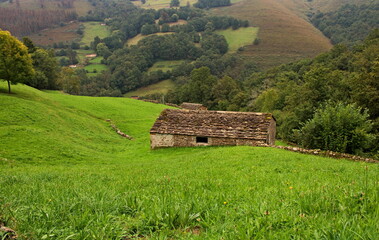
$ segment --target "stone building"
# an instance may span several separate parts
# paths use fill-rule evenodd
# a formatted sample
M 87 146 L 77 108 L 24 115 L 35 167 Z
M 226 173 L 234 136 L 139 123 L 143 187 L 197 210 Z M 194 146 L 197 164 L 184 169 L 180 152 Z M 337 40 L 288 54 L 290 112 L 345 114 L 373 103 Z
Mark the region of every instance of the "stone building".
M 180 109 L 164 109 L 156 121 L 150 131 L 151 148 L 170 147 L 205 146 L 219 145 L 217 146 L 236 145 L 263 146 L 272 145 L 275 143 L 276 123 L 275 118 L 269 113 L 239 112 L 215 111 L 203 111 Z
M 207 110 L 207 107 L 206 107 L 201 104 L 193 103 L 189 103 L 185 102 L 181 104 L 180 107 L 180 108 L 184 109 L 193 110 Z

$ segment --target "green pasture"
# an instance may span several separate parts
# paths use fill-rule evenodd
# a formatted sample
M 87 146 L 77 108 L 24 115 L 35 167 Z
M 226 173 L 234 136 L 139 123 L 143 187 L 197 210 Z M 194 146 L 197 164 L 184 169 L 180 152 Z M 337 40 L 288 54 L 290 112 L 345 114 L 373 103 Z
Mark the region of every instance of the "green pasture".
M 81 42 L 83 45 L 87 45 L 90 46 L 90 44 L 94 39 L 97 35 L 100 38 L 104 38 L 109 36 L 110 34 L 110 32 L 107 26 L 101 25 L 101 22 L 85 22 L 81 24 L 83 24 L 85 28 L 84 29 L 84 34 L 82 39 Z
M 125 98 L 71 96 L 49 91 L 43 92 L 21 85 L 12 86 L 13 94 L 7 94 L 7 84 L 0 81 L 0 187 L 0 223 L 16 231 L 20 239 L 52 239 L 56 240 L 93 239 L 379 239 L 379 165 L 300 154 L 278 149 L 259 147 L 218 147 L 174 148 L 149 150 L 149 131 L 155 120 L 166 106 Z M 105 119 L 109 119 L 121 130 L 134 138 L 130 140 L 118 136 Z M 0 238 L 6 238 L 0 231 Z
M 107 65 L 101 64 L 90 64 L 86 66 L 85 65 L 84 69 L 89 72 L 87 72 L 87 76 L 95 76 L 102 72 L 103 71 L 107 70 L 108 69 Z
M 171 80 L 164 80 L 157 83 L 153 84 L 152 84 L 148 86 L 140 88 L 134 91 L 129 92 L 124 95 L 125 97 L 138 96 L 144 96 L 159 93 L 166 93 L 170 90 L 173 90 L 175 87 L 175 83 Z
M 258 37 L 257 36 L 259 28 L 255 27 L 248 27 L 246 28 L 240 28 L 236 30 L 231 29 L 221 30 L 217 30 L 216 33 L 224 36 L 226 39 L 228 43 L 229 47 L 229 52 L 235 52 L 241 47 L 248 45 L 252 45 L 254 40 Z
M 145 35 L 139 34 L 136 36 L 132 38 L 127 40 L 127 45 L 129 46 L 133 45 L 137 45 L 139 41 L 146 37 L 151 36 L 160 36 L 172 34 L 175 32 L 159 32 L 157 33 L 152 34 L 148 35 Z
M 148 72 L 151 72 L 160 70 L 164 72 L 170 71 L 184 62 L 184 60 L 172 60 L 170 61 L 159 61 L 155 63 L 154 64 L 151 68 L 149 68 Z
M 104 57 L 99 56 L 97 57 L 96 57 L 90 60 L 89 63 L 94 64 L 100 64 L 103 58 Z

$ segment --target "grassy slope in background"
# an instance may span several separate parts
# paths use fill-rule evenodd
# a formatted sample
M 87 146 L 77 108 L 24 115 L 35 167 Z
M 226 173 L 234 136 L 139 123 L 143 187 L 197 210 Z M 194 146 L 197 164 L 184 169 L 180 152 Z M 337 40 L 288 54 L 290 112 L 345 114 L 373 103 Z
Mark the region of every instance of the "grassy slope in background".
M 130 238 L 134 235 L 154 239 L 267 239 L 272 238 L 279 239 L 350 238 L 377 239 L 379 226 L 378 165 L 304 155 L 271 148 L 235 147 L 174 148 L 151 151 L 149 147 L 149 129 L 164 106 L 123 98 L 97 98 L 63 95 L 56 92 L 41 92 L 23 85 L 13 86 L 14 94 L 5 94 L 6 84 L 2 82 L 0 86 L 0 187 L 0 222 L 16 230 L 22 239 L 115 239 Z M 105 119 L 112 119 L 121 130 L 135 138 L 132 142 L 122 138 L 113 131 Z

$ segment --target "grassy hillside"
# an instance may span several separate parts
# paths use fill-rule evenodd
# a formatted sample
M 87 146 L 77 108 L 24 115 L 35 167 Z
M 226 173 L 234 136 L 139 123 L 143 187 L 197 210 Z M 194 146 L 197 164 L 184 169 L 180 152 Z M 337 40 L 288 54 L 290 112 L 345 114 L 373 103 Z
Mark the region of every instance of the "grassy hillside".
M 226 39 L 228 43 L 229 47 L 229 52 L 235 52 L 241 47 L 253 44 L 253 42 L 257 37 L 258 32 L 259 28 L 250 27 L 246 27 L 248 28 L 240 28 L 236 30 L 231 29 L 221 30 L 216 31 L 217 34 L 223 35 Z
M 313 57 L 322 52 L 329 50 L 332 45 L 326 37 L 310 23 L 306 20 L 305 13 L 308 9 L 306 5 L 301 4 L 294 0 L 244 0 L 229 7 L 217 8 L 211 10 L 213 14 L 222 15 L 230 15 L 237 18 L 249 20 L 251 26 L 259 27 L 259 37 L 261 41 L 259 45 L 250 45 L 241 54 L 248 56 L 255 60 L 262 68 L 267 68 L 281 64 L 290 62 L 304 58 Z
M 214 147 L 165 149 L 150 151 L 149 146 L 149 129 L 164 106 L 123 98 L 95 98 L 63 95 L 57 92 L 42 92 L 20 85 L 13 87 L 14 94 L 6 95 L 6 83 L 0 82 L 0 101 L 2 105 L 0 112 L 0 222 L 17 231 L 20 239 L 286 239 L 294 238 L 301 239 L 335 238 L 344 239 L 377 239 L 379 226 L 378 165 L 338 160 L 298 154 L 277 149 L 245 147 Z M 132 141 L 120 138 L 104 119 L 112 119 L 121 130 L 134 137 Z
M 144 96 L 158 93 L 162 93 L 164 94 L 168 92 L 169 90 L 173 90 L 174 89 L 176 85 L 175 84 L 172 80 L 164 80 L 157 83 L 144 87 L 142 87 L 134 91 L 129 92 L 124 95 L 125 97 L 138 96 Z
M 157 35 L 158 36 L 173 34 L 175 32 L 165 32 L 163 33 L 160 32 L 152 34 L 148 35 L 145 35 L 139 34 L 133 38 L 127 40 L 127 45 L 129 46 L 133 45 L 137 45 L 139 41 L 146 37 L 151 36 Z

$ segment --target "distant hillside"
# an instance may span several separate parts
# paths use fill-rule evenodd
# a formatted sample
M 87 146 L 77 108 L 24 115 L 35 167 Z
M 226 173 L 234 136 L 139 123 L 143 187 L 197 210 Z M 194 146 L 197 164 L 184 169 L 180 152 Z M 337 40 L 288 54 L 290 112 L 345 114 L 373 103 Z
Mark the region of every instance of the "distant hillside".
M 249 20 L 251 26 L 257 26 L 260 30 L 258 34 L 260 41 L 258 45 L 250 44 L 242 54 L 249 57 L 256 61 L 262 68 L 267 68 L 309 57 L 313 57 L 322 52 L 329 50 L 332 46 L 329 40 L 307 20 L 305 14 L 308 7 L 292 0 L 279 1 L 273 0 L 246 0 L 241 2 L 236 3 L 229 7 L 217 8 L 211 10 L 213 14 L 222 15 L 230 15 L 242 19 Z

